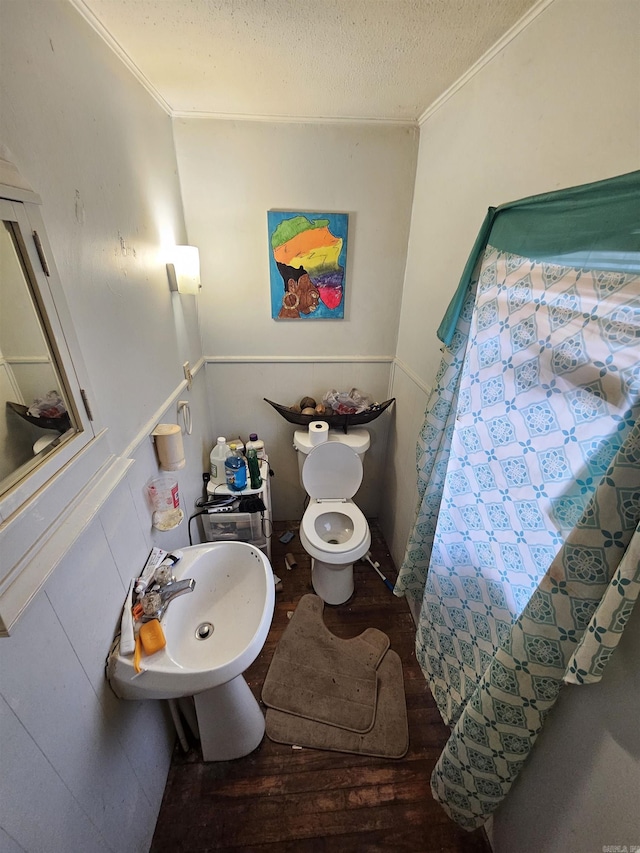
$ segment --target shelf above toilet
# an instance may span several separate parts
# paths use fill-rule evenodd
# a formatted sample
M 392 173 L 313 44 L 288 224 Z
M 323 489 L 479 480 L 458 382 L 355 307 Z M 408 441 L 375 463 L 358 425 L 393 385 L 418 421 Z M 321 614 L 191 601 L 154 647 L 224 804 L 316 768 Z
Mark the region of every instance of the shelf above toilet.
M 343 414 L 327 413 L 323 415 L 305 415 L 290 408 L 267 399 L 262 398 L 268 403 L 287 421 L 296 425 L 307 426 L 313 421 L 318 420 L 326 421 L 332 429 L 342 428 L 346 434 L 349 426 L 356 426 L 370 423 L 381 415 L 396 399 L 392 398 L 365 411 L 354 414 Z

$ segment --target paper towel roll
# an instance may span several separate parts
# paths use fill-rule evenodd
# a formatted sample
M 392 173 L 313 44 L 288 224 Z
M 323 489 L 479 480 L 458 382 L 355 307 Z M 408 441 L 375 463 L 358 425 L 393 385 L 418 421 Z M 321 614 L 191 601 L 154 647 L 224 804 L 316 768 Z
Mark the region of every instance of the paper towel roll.
M 314 446 L 324 443 L 328 440 L 329 426 L 327 422 L 321 421 L 311 421 L 308 428 L 310 444 Z
M 158 424 L 153 433 L 156 443 L 156 447 L 160 466 L 163 470 L 170 471 L 178 470 L 185 467 L 185 461 L 182 436 L 180 426 L 176 424 Z

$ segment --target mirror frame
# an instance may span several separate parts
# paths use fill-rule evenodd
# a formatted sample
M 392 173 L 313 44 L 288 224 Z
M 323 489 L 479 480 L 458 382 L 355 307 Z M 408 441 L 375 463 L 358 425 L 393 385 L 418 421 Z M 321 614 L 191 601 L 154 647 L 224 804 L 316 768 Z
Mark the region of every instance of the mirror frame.
M 73 361 L 56 310 L 55 302 L 48 283 L 51 273 L 49 262 L 40 258 L 36 241 L 42 240 L 29 219 L 29 211 L 24 202 L 11 201 L 0 197 L 0 216 L 4 222 L 10 222 L 14 228 L 17 253 L 22 256 L 23 273 L 37 305 L 38 321 L 52 358 L 60 369 L 62 388 L 74 425 L 74 439 L 80 432 L 93 437 L 92 427 L 86 408 L 82 406 L 82 394 L 74 368 Z M 4 517 L 22 503 L 27 495 L 31 493 L 34 481 L 27 483 L 27 479 L 50 461 L 49 469 L 57 470 L 60 458 L 70 457 L 68 452 L 57 460 L 50 459 L 51 453 L 55 454 L 63 448 L 54 448 L 39 463 L 16 478 L 0 497 L 0 517 Z M 45 468 L 41 474 L 47 480 L 51 474 Z M 70 440 L 67 436 L 64 445 Z M 48 274 L 44 270 L 45 263 Z
M 12 210 L 12 220 L 18 224 L 26 253 L 35 277 L 36 298 L 66 381 L 77 429 L 76 433 L 44 458 L 39 465 L 11 487 L 0 499 L 0 636 L 7 636 L 18 619 L 125 474 L 132 461 L 114 456 L 109 450 L 105 430 L 100 426 L 93 395 L 41 215 L 41 200 L 21 179 L 12 165 L 0 160 L 0 197 L 3 211 Z

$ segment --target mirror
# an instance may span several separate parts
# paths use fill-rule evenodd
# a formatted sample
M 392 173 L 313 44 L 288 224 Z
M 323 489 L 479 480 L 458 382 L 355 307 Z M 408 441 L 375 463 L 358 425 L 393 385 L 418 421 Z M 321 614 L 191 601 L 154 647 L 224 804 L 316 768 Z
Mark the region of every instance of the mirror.
M 0 231 L 0 495 L 5 493 L 78 432 L 78 425 L 69 402 L 70 397 L 53 338 L 50 334 L 40 306 L 36 282 L 18 223 L 10 218 L 10 210 L 0 205 L 3 220 Z
M 0 636 L 10 636 L 13 627 L 86 526 L 126 473 L 131 461 L 111 454 L 105 432 L 91 407 L 92 391 L 41 213 L 41 201 L 11 163 L 0 159 Z

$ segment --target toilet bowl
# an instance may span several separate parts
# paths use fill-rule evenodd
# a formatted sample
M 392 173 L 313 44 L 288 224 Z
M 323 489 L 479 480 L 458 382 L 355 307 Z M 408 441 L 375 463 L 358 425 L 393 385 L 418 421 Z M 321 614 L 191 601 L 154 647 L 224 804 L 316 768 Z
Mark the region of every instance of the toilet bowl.
M 371 538 L 368 522 L 360 509 L 351 499 L 361 484 L 363 473 L 361 457 L 368 446 L 368 432 L 361 430 L 366 436 L 366 446 L 362 450 L 364 441 L 359 445 L 360 453 L 337 437 L 308 450 L 302 465 L 301 478 L 310 500 L 301 522 L 300 539 L 305 550 L 312 559 L 312 582 L 315 592 L 327 603 L 333 605 L 343 604 L 354 592 L 353 564 L 369 550 Z

